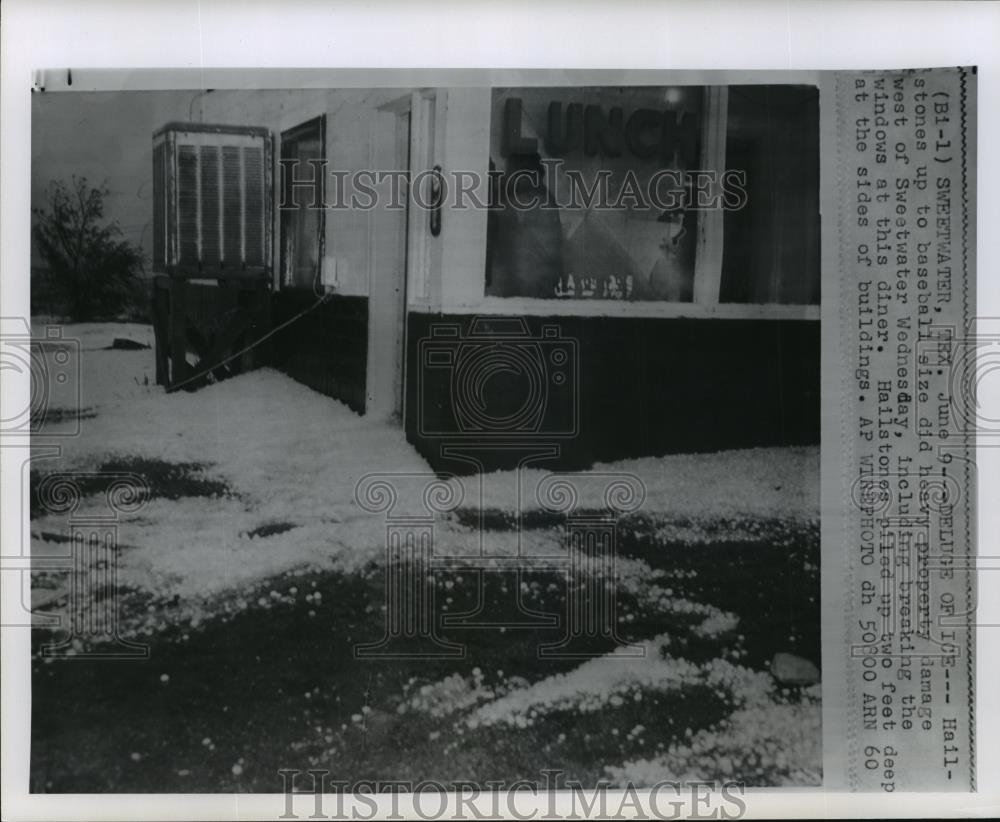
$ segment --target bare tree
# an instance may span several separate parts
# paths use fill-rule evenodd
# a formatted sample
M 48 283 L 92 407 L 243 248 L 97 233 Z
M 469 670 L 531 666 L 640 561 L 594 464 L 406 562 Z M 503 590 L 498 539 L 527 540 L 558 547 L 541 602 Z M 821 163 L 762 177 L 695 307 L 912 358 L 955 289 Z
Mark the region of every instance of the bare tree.
M 109 191 L 106 185 L 92 187 L 85 178 L 73 175 L 69 184 L 54 180 L 46 191 L 46 206 L 33 209 L 35 238 L 38 250 L 48 266 L 51 283 L 56 299 L 72 319 L 84 320 L 118 315 L 136 299 L 138 283 L 136 276 L 141 267 L 141 253 L 124 239 L 118 222 L 104 222 L 104 204 Z

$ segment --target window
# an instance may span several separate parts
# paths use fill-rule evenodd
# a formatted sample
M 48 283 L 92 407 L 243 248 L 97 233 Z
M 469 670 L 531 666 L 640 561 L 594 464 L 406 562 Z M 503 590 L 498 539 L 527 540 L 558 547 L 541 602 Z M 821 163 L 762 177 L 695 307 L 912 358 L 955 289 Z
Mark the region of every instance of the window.
M 485 293 L 489 296 L 516 297 L 718 303 L 819 304 L 818 89 L 794 86 L 703 87 L 649 87 L 498 88 L 493 91 L 490 142 L 490 211 L 488 216 Z
M 281 160 L 280 251 L 281 284 L 290 287 L 313 287 L 320 275 L 320 268 L 323 252 L 325 227 L 324 210 L 324 171 L 322 164 L 325 158 L 325 116 L 320 116 L 281 134 L 280 156 Z
M 727 167 L 746 171 L 747 207 L 724 213 L 724 251 L 719 302 L 818 304 L 820 251 L 818 89 L 810 87 L 784 86 L 729 86 L 725 158 Z

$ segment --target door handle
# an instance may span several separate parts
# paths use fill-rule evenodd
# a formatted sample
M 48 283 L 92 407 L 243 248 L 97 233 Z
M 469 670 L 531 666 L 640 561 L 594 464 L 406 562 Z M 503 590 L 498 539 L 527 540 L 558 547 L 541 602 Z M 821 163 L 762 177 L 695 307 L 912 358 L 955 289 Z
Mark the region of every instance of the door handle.
M 431 235 L 435 237 L 440 235 L 442 223 L 442 209 L 444 194 L 444 189 L 442 175 L 442 170 L 440 165 L 434 165 L 432 172 L 431 181 L 429 226 Z

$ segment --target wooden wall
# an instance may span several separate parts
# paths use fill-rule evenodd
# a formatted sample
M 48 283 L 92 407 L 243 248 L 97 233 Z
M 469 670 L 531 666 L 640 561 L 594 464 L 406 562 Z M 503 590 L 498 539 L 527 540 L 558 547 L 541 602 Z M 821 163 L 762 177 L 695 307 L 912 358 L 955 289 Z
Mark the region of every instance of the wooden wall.
M 361 415 L 365 410 L 367 354 L 368 350 L 368 300 L 364 297 L 334 296 L 314 307 L 318 297 L 310 290 L 283 289 L 273 294 L 273 328 L 288 322 L 286 327 L 276 333 L 272 341 L 273 365 L 296 380 L 321 393 L 341 401 Z

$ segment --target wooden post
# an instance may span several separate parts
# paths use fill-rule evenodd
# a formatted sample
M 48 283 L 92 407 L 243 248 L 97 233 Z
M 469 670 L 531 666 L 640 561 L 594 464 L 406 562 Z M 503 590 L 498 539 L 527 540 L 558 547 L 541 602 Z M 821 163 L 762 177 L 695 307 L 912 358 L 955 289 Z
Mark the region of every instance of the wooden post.
M 186 379 L 188 370 L 186 361 L 187 339 L 186 280 L 178 277 L 172 277 L 170 284 L 170 319 L 171 365 L 170 388 L 175 388 Z
M 165 386 L 169 385 L 169 327 L 168 323 L 169 309 L 169 292 L 167 291 L 168 281 L 160 276 L 156 276 L 153 282 L 151 307 L 155 341 L 155 365 L 156 384 Z

